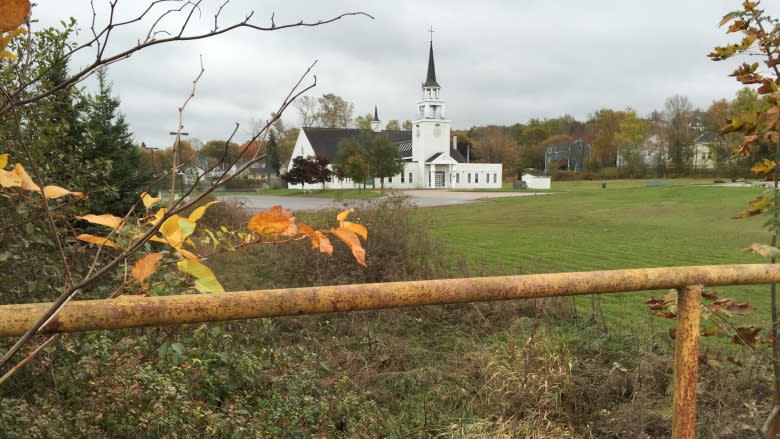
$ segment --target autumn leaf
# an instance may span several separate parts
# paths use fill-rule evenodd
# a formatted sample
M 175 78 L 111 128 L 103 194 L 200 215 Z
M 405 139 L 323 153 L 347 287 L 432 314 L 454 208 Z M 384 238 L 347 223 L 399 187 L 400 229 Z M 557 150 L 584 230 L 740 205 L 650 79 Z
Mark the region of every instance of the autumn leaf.
M 714 312 L 721 312 L 728 315 L 743 315 L 748 314 L 754 311 L 754 309 L 749 303 L 738 303 L 731 299 L 723 298 L 706 305 L 707 308 Z
M 751 167 L 751 171 L 756 174 L 760 175 L 769 173 L 774 169 L 776 164 L 773 160 L 763 159 L 761 162 L 757 163 Z
M 767 110 L 766 115 L 767 118 L 766 123 L 767 128 L 772 129 L 776 128 L 776 125 L 778 121 L 778 117 L 780 116 L 780 107 L 776 106 L 773 106 Z
M 289 210 L 283 209 L 280 205 L 272 206 L 269 210 L 257 214 L 250 219 L 247 226 L 249 230 L 264 235 L 268 235 L 292 237 L 297 234 L 297 228 L 295 224 L 295 218 Z
M 182 271 L 195 277 L 195 288 L 201 292 L 224 292 L 224 289 L 217 279 L 213 272 L 206 266 L 200 262 L 187 259 L 177 262 L 177 267 Z
M 41 192 L 40 187 L 34 183 L 25 170 L 21 164 L 17 163 L 14 167 L 14 172 L 17 174 L 21 181 L 20 187 L 24 190 L 30 191 Z
M 700 331 L 701 335 L 706 337 L 709 336 L 714 336 L 719 334 L 720 333 L 720 329 L 716 326 L 707 326 L 705 327 L 701 327 Z
M 196 224 L 178 215 L 173 215 L 164 221 L 159 230 L 169 245 L 177 249 L 181 247 L 186 239 L 195 231 Z
M 138 259 L 134 265 L 131 273 L 134 279 L 138 280 L 143 286 L 145 284 L 144 280 L 156 272 L 158 264 L 162 257 L 162 253 L 158 252 L 152 252 L 154 253 L 149 253 Z
M 80 192 L 73 192 L 58 186 L 49 185 L 44 187 L 43 190 L 44 196 L 49 199 L 56 199 L 65 196 L 69 195 L 74 196 L 82 200 L 87 198 L 84 193 Z
M 0 169 L 0 187 L 12 188 L 13 187 L 21 187 L 21 178 L 14 170 L 8 171 Z
M 315 231 L 318 237 L 320 252 L 325 253 L 332 256 L 333 251 L 333 247 L 331 242 L 329 238 L 323 233 L 319 231 Z
M 197 222 L 205 213 L 208 207 L 213 204 L 220 202 L 218 201 L 212 201 L 208 203 L 193 210 L 193 212 L 189 215 L 188 220 L 193 223 L 197 223 Z
M 153 206 L 161 201 L 161 197 L 156 197 L 158 198 L 153 197 L 146 192 L 141 193 L 141 198 L 144 205 L 147 209 Z
M 702 298 L 709 300 L 715 300 L 718 298 L 716 290 L 712 289 L 713 290 L 706 290 L 701 293 Z
M 76 239 L 82 241 L 103 246 L 111 247 L 116 248 L 117 246 L 113 241 L 103 237 L 100 237 L 88 234 L 82 234 L 78 236 L 77 235 Z
M 119 228 L 122 224 L 123 220 L 120 218 L 110 214 L 95 215 L 93 214 L 88 214 L 83 216 L 76 216 L 76 219 L 79 219 L 87 221 L 93 224 L 100 225 L 114 229 Z
M 9 155 L 10 154 L 5 153 L 4 154 L 0 154 L 0 169 L 2 169 L 6 167 L 8 163 Z
M 346 221 L 341 222 L 341 227 L 350 230 L 360 236 L 365 240 L 367 240 L 368 232 L 366 228 L 363 225 Z
M 357 234 L 350 230 L 345 228 L 335 228 L 330 230 L 330 232 L 340 239 L 347 247 L 351 249 L 353 255 L 358 263 L 364 266 L 367 266 L 365 259 L 365 251 L 362 247 Z
M 30 11 L 31 6 L 29 0 L 3 0 L 0 4 L 0 32 L 6 32 L 14 30 L 25 23 L 27 17 Z
M 312 247 L 313 249 L 320 248 L 319 237 L 314 229 L 305 223 L 302 223 L 298 225 L 299 232 L 302 233 L 310 238 Z
M 752 325 L 748 326 L 741 326 L 736 328 L 736 334 L 732 338 L 732 342 L 736 344 L 745 344 L 752 345 L 756 344 L 757 340 L 757 336 L 761 329 L 762 328 Z
M 337 215 L 337 221 L 341 222 L 340 223 L 346 220 L 346 219 L 350 213 L 354 212 L 354 209 L 352 208 L 349 209 L 341 212 Z

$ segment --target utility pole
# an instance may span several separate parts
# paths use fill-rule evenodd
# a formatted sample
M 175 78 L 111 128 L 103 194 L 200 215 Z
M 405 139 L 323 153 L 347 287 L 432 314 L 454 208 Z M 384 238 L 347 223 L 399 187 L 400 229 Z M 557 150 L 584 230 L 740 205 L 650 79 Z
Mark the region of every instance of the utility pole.
M 183 168 L 179 170 L 179 168 L 183 162 L 182 158 L 181 141 L 181 136 L 187 136 L 190 134 L 188 132 L 180 131 L 184 128 L 181 126 L 178 131 L 172 131 L 168 134 L 176 136 L 175 141 L 173 154 L 174 158 L 174 172 L 172 176 L 174 188 L 175 188 L 175 180 L 177 175 L 181 175 L 181 193 L 184 194 L 184 173 Z M 173 193 L 170 195 L 173 196 Z

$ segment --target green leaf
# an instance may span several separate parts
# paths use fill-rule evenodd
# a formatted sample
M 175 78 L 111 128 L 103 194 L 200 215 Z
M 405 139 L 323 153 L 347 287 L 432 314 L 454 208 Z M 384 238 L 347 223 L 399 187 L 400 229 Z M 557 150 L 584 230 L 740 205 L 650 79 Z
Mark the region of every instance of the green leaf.
M 188 259 L 185 259 L 176 263 L 179 270 L 195 277 L 196 278 L 195 287 L 199 292 L 224 292 L 224 289 L 217 279 L 213 272 L 206 266 L 200 262 Z

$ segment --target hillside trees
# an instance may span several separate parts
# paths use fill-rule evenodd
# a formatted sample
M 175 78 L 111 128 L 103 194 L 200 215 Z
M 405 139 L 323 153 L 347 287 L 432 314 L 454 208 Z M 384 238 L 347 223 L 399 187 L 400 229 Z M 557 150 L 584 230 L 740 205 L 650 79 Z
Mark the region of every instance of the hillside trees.
M 618 132 L 615 139 L 618 145 L 619 153 L 621 159 L 624 163 L 630 175 L 639 176 L 643 175 L 646 167 L 642 147 L 646 145 L 646 141 L 650 131 L 650 125 L 648 121 L 638 116 L 635 110 L 628 108 L 618 126 Z
M 679 95 L 670 96 L 665 102 L 664 109 L 664 118 L 665 122 L 664 137 L 668 150 L 669 158 L 674 169 L 677 173 L 684 174 L 690 170 L 692 159 L 692 143 L 698 133 L 691 129 L 691 125 L 694 120 L 694 109 L 687 96 Z
M 494 126 L 479 129 L 474 136 L 474 155 L 478 157 L 479 161 L 487 163 L 501 163 L 505 173 L 511 170 L 516 166 L 519 150 L 517 142 L 506 128 Z

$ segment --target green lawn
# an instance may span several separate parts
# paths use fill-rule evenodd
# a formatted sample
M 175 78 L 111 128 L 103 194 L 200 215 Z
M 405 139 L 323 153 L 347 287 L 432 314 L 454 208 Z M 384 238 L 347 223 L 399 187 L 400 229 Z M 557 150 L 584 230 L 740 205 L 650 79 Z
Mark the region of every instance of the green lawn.
M 657 187 L 631 186 L 632 180 L 609 181 L 613 188 L 594 190 L 573 190 L 546 195 L 491 199 L 475 204 L 430 208 L 419 212 L 432 225 L 431 232 L 444 241 L 454 256 L 465 258 L 472 275 L 498 275 L 650 267 L 764 262 L 763 258 L 742 251 L 753 242 L 768 242 L 768 233 L 761 227 L 766 217 L 757 217 L 741 220 L 732 219 L 735 213 L 745 208 L 747 201 L 760 194 L 760 189 L 676 185 Z M 606 319 L 617 324 L 624 318 L 647 318 L 647 311 L 641 302 L 649 293 L 635 293 L 627 295 L 603 295 L 601 300 Z M 749 301 L 767 315 L 755 316 L 763 321 L 768 315 L 767 288 L 759 286 L 719 287 L 721 295 Z M 590 304 L 588 298 L 577 299 L 581 305 Z M 626 307 L 627 303 L 640 304 Z

